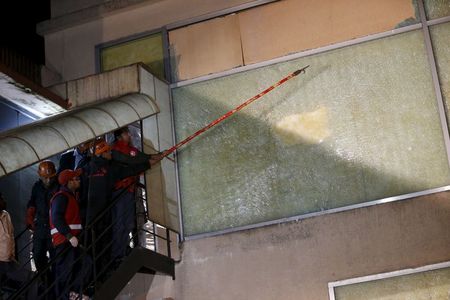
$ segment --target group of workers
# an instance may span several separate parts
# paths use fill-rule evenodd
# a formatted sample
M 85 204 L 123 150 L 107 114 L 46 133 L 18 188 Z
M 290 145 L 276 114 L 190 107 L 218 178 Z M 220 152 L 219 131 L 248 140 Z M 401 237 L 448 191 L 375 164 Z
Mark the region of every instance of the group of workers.
M 82 145 L 61 155 L 58 171 L 53 162 L 48 160 L 41 162 L 38 167 L 39 180 L 33 186 L 31 196 L 27 206 L 26 226 L 33 232 L 33 258 L 37 272 L 42 274 L 41 289 L 48 289 L 49 283 L 55 281 L 53 292 L 57 298 L 67 299 L 84 284 L 85 280 L 91 277 L 93 267 L 102 268 L 109 262 L 113 262 L 112 266 L 118 266 L 127 254 L 130 234 L 135 226 L 135 186 L 139 174 L 156 164 L 163 158 L 163 154 L 146 154 L 132 146 L 130 130 L 125 127 L 114 131 L 114 142 L 110 146 L 103 137 Z M 89 253 L 96 248 L 104 251 L 107 245 L 111 245 L 101 258 L 94 262 L 83 259 L 77 263 L 82 251 Z M 93 229 L 80 237 L 86 227 Z M 109 213 L 104 213 L 109 205 L 113 205 Z M 93 236 L 103 236 L 96 241 Z M 103 234 L 110 228 L 107 234 Z M 53 262 L 49 267 L 49 261 Z

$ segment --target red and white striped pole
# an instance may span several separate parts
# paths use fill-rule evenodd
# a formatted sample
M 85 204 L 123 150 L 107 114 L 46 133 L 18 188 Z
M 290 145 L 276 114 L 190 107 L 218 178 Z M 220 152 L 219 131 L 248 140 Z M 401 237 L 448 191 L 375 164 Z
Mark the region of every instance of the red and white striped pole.
M 300 69 L 295 71 L 285 77 L 276 83 L 266 89 L 260 93 L 247 100 L 243 103 L 221 116 L 193 134 L 189 136 L 175 145 L 169 149 L 165 151 L 161 157 L 161 159 L 169 155 L 182 146 L 186 144 L 190 141 L 208 130 L 231 116 L 242 109 L 256 100 L 260 98 L 287 81 L 292 78 L 302 73 L 305 73 L 305 70 L 310 66 L 308 65 Z

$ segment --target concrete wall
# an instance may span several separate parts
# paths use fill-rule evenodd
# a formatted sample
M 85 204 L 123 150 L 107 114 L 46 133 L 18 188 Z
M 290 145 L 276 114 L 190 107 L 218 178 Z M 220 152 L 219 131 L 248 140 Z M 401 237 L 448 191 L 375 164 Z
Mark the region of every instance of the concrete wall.
M 67 14 L 94 6 L 112 1 L 113 0 L 51 0 L 51 14 L 52 18 L 53 18 Z
M 328 299 L 328 282 L 431 264 L 450 260 L 450 191 L 437 194 L 338 213 L 325 215 L 300 221 L 185 242 L 181 264 L 177 265 L 175 282 L 167 278 L 155 278 L 147 298 L 153 300 L 163 296 L 186 300 L 210 300 L 249 299 L 268 300 L 279 299 L 288 300 L 292 299 L 321 300 Z

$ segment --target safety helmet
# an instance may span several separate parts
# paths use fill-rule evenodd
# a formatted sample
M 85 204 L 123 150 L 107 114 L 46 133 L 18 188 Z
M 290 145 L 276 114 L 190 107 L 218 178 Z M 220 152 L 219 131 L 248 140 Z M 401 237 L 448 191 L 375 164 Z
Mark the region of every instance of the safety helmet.
M 95 155 L 99 155 L 110 150 L 111 148 L 105 140 L 106 139 L 101 138 L 95 141 Z
M 56 170 L 55 166 L 53 162 L 49 160 L 45 160 L 40 163 L 38 167 L 38 174 L 40 177 L 49 178 L 54 177 L 56 174 Z

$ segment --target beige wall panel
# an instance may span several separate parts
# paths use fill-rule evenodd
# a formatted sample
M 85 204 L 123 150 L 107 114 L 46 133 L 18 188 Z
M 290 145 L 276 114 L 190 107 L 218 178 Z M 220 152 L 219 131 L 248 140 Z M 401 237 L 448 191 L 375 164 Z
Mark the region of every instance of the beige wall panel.
M 183 245 L 182 263 L 176 265 L 175 299 L 192 300 L 211 300 L 247 299 L 270 300 L 276 299 L 291 300 L 305 299 L 310 300 L 328 300 L 328 282 L 421 266 L 450 260 L 450 191 L 417 198 L 315 217 L 299 221 L 270 226 L 213 237 L 187 241 Z M 148 295 L 160 287 L 165 283 L 153 283 Z
M 169 32 L 169 38 L 171 50 L 171 58 L 175 61 L 174 72 L 178 80 L 188 79 L 208 74 L 222 71 L 243 65 L 239 24 L 237 15 L 233 14 L 225 17 L 214 19 L 185 27 Z
M 324 0 L 320 1 L 310 0 L 286 0 L 251 9 L 238 14 L 242 37 L 242 42 L 245 64 L 250 64 L 286 55 L 290 53 L 316 48 L 327 45 L 393 29 L 400 23 L 409 18 L 414 18 L 414 9 L 411 0 Z

